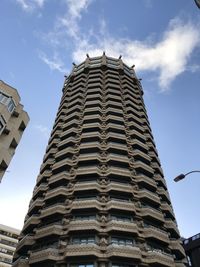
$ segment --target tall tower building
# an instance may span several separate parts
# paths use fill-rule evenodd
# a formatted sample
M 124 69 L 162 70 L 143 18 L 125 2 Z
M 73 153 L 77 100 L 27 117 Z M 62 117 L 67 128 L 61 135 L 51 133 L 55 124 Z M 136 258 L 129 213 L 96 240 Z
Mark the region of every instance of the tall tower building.
M 20 102 L 20 97 L 17 90 L 0 80 L 0 183 L 3 176 L 15 152 L 15 150 L 19 143 L 23 133 L 28 123 L 29 119 L 28 114 L 23 110 L 23 106 Z
M 66 78 L 63 89 L 63 95 L 46 151 L 20 238 L 14 259 L 13 267 L 150 267 L 185 267 L 185 253 L 180 243 L 178 230 L 163 174 L 158 157 L 142 97 L 143 92 L 140 82 L 137 78 L 133 69 L 124 64 L 121 59 L 108 58 L 105 54 L 101 57 L 87 58 L 83 63 L 74 67 L 70 75 Z

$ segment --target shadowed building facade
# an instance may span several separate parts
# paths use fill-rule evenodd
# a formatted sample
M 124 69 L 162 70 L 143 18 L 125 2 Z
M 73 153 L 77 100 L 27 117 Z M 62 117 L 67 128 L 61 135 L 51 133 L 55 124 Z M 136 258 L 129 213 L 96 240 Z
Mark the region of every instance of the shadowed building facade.
M 3 176 L 15 152 L 15 150 L 19 143 L 23 133 L 28 123 L 29 119 L 28 114 L 23 110 L 23 106 L 20 102 L 20 97 L 16 89 L 12 87 L 0 80 L 0 183 Z
M 105 54 L 101 57 L 91 58 L 87 57 L 83 63 L 74 67 L 70 75 L 66 78 L 63 89 L 63 94 L 56 118 L 30 204 L 14 259 L 14 267 L 120 267 L 185 267 L 185 254 L 180 242 L 177 226 L 163 174 L 158 157 L 142 97 L 143 91 L 133 69 L 124 64 L 122 59 L 107 58 Z

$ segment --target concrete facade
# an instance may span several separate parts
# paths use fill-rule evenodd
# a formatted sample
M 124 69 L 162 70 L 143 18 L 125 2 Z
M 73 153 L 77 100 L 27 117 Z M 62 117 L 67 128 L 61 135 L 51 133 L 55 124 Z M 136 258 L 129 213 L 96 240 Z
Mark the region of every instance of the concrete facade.
M 3 176 L 15 152 L 15 150 L 21 139 L 23 132 L 28 124 L 29 118 L 27 114 L 23 109 L 23 105 L 20 102 L 20 97 L 16 89 L 13 88 L 7 84 L 0 80 L 0 183 Z
M 66 78 L 63 89 L 63 94 L 56 118 L 30 204 L 14 259 L 13 267 L 143 267 L 182 267 L 186 266 L 185 254 L 180 242 L 180 237 L 171 203 L 146 112 L 142 96 L 143 92 L 140 82 L 137 78 L 134 69 L 125 65 L 121 59 L 110 58 L 105 55 L 99 57 L 86 59 L 83 63 L 74 67 L 70 75 Z
M 13 255 L 17 245 L 18 239 L 20 232 L 20 230 L 10 227 L 0 224 L 0 267 L 8 267 L 12 266 L 12 263 Z

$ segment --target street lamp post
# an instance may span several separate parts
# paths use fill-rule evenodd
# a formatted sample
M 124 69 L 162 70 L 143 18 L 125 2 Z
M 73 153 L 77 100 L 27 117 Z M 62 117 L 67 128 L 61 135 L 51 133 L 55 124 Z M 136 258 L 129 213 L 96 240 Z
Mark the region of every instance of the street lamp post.
M 192 173 L 198 173 L 196 172 L 200 173 L 200 170 L 193 170 L 195 171 L 191 171 L 185 174 L 181 174 L 174 178 L 174 181 L 177 182 L 183 179 L 188 175 Z

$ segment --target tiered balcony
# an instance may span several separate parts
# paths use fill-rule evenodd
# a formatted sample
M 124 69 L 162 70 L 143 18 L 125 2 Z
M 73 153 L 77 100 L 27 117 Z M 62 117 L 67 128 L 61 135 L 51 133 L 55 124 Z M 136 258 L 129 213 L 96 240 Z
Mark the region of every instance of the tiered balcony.
M 112 244 L 107 247 L 107 257 L 120 257 L 132 259 L 140 261 L 142 256 L 141 253 L 141 249 L 140 251 L 139 247 L 133 246 L 121 246 Z
M 94 199 L 84 199 L 80 200 L 77 200 L 73 201 L 72 206 L 71 204 L 71 209 L 88 209 L 92 208 L 101 209 L 101 204 L 98 200 Z
M 148 226 L 143 229 L 143 234 L 145 238 L 156 239 L 160 241 L 161 242 L 169 244 L 170 240 L 169 239 L 168 233 L 158 228 L 152 226 Z
M 26 257 L 21 257 L 17 259 L 12 265 L 14 267 L 29 267 L 29 265 L 28 258 Z
M 143 218 L 144 217 L 150 217 L 160 222 L 164 222 L 164 217 L 161 211 L 155 209 L 148 206 L 144 207 L 146 206 L 143 206 L 140 211 Z
M 48 184 L 47 183 L 43 183 L 41 184 L 36 188 L 34 189 L 33 194 L 33 198 L 38 197 L 36 196 L 40 193 L 43 193 L 47 190 L 48 186 Z
M 153 176 L 154 171 L 150 166 L 146 164 L 141 161 L 137 160 L 139 161 L 135 161 L 134 164 L 135 169 L 142 169 L 146 172 L 147 172 L 151 175 Z
M 40 218 L 42 218 L 55 215 L 56 214 L 63 214 L 63 216 L 66 212 L 66 208 L 64 203 L 58 203 L 53 205 L 42 209 L 41 212 Z
M 162 187 L 158 187 L 157 190 L 158 194 L 166 199 L 170 202 L 170 199 L 168 191 L 166 190 Z
M 134 203 L 130 201 L 131 202 L 125 201 L 115 200 L 111 200 L 107 203 L 106 208 L 107 210 L 114 209 L 122 210 L 131 211 L 135 213 L 136 213 L 136 211 Z
M 176 222 L 171 219 L 165 219 L 165 224 L 164 225 L 168 230 L 169 228 L 169 231 L 173 232 L 178 238 L 179 234 L 178 228 Z
M 179 240 L 170 240 L 170 247 L 172 251 L 180 255 L 180 257 L 185 257 L 185 251 L 182 245 L 181 245 Z
M 66 258 L 71 257 L 89 256 L 95 257 L 94 256 L 98 257 L 102 257 L 103 256 L 98 245 L 96 244 L 72 244 L 67 246 L 64 252 L 64 255 Z
M 133 192 L 133 188 L 132 188 L 131 184 L 125 184 L 116 182 L 113 182 L 109 183 L 106 187 L 106 191 L 110 191 L 112 190 L 124 192 L 131 193 Z
M 165 180 L 161 175 L 157 174 L 154 176 L 156 181 L 163 184 L 162 185 L 166 190 L 167 188 L 166 181 Z
M 53 236 L 58 235 L 58 236 L 62 235 L 63 231 L 62 225 L 60 224 L 55 223 L 51 225 L 47 225 L 40 228 L 36 229 L 35 239 L 38 239 L 49 236 Z
M 31 213 L 33 210 L 37 210 L 42 207 L 44 203 L 44 199 L 42 198 L 37 198 L 31 203 L 30 204 L 28 213 Z
M 138 227 L 136 223 L 135 222 L 121 221 L 111 220 L 107 223 L 106 228 L 106 232 L 114 231 L 125 232 L 130 232 L 131 234 L 135 233 L 134 234 L 138 235 Z
M 36 225 L 40 223 L 40 220 L 38 215 L 33 215 L 27 219 L 24 224 L 23 230 L 25 230 L 30 227 L 34 227 Z
M 52 170 L 55 170 L 62 167 L 63 166 L 67 166 L 65 165 L 70 166 L 72 165 L 72 160 L 70 159 L 65 159 L 67 158 L 64 159 L 59 161 L 53 164 Z
M 165 253 L 161 251 L 155 250 L 149 250 L 147 253 L 146 263 L 152 266 L 156 265 L 160 267 L 173 267 L 175 266 L 173 256 Z
M 152 202 L 157 203 L 155 204 L 160 204 L 160 199 L 157 194 L 154 193 L 150 191 L 145 189 L 140 189 L 142 190 L 138 191 L 138 195 L 140 199 L 146 199 L 151 201 Z
M 161 202 L 161 206 L 160 207 L 165 213 L 169 214 L 171 218 L 175 218 L 175 217 L 172 207 L 166 202 Z
M 23 247 L 28 247 L 32 246 L 35 242 L 34 240 L 34 236 L 29 234 L 25 236 L 18 242 L 17 249 L 18 253 L 20 251 L 22 247 L 25 248 Z
M 139 175 L 134 178 L 136 178 L 136 182 L 138 182 L 140 184 L 145 184 L 146 186 L 155 190 L 157 187 L 157 185 L 154 179 L 148 177 L 143 175 Z
M 51 184 L 59 181 L 64 179 L 65 180 L 68 182 L 70 179 L 70 174 L 65 171 L 61 172 L 57 174 L 52 175 L 49 180 L 49 184 Z
M 67 196 L 69 192 L 68 193 L 68 189 L 64 186 L 60 186 L 52 190 L 50 190 L 46 193 L 45 200 L 48 199 L 56 197 L 61 195 L 66 196 Z
M 101 189 L 100 184 L 95 181 L 87 182 L 89 181 L 85 181 L 83 182 L 79 182 L 75 184 L 73 189 L 75 190 L 73 191 L 81 191 L 90 190 L 94 190 L 101 191 Z
M 30 254 L 29 264 L 33 264 L 39 262 L 43 262 L 47 261 L 47 262 L 51 261 L 55 261 L 56 262 L 60 260 L 62 260 L 62 258 L 59 254 L 59 250 L 56 248 L 43 248 L 45 249 L 41 249 L 38 251 L 32 251 Z
M 70 221 L 68 229 L 68 232 L 73 231 L 85 231 L 89 230 L 100 231 L 102 230 L 100 226 L 100 222 L 98 222 L 98 221 L 94 219 L 92 220 L 93 219 L 87 220 L 77 220 L 79 219 Z

